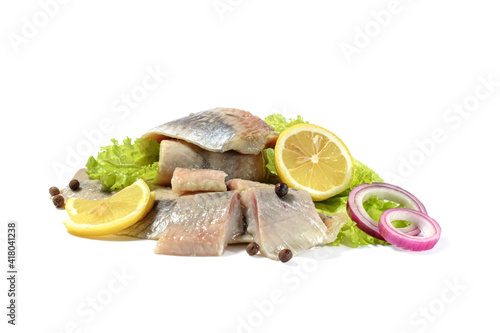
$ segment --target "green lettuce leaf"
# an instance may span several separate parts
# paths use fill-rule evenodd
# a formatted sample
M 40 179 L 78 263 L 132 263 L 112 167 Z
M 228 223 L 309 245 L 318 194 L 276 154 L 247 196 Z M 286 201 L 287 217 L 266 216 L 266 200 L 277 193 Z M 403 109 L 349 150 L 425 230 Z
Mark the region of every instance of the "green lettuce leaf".
M 347 213 L 347 201 L 350 191 L 357 186 L 364 183 L 383 182 L 381 178 L 375 172 L 359 161 L 354 160 L 355 166 L 355 173 L 350 187 L 345 191 L 329 199 L 319 202 L 315 202 L 317 210 L 330 215 L 341 213 Z M 348 222 L 344 225 L 335 241 L 328 245 L 337 246 L 341 244 L 351 247 L 365 246 L 370 244 L 375 245 L 390 245 L 389 243 L 375 238 L 367 234 L 356 226 L 358 225 L 349 218 Z M 397 204 L 387 201 L 378 200 L 375 196 L 364 202 L 364 207 L 370 216 L 378 222 L 380 216 L 386 209 L 395 208 Z
M 354 159 L 355 171 L 353 179 L 349 188 L 343 192 L 329 199 L 319 202 L 315 202 L 316 209 L 327 214 L 347 213 L 346 208 L 348 196 L 352 189 L 359 185 L 366 183 L 379 182 L 383 182 L 382 178 L 374 171 L 362 163 Z M 349 217 L 349 221 L 344 225 L 339 234 L 336 241 L 328 245 L 337 246 L 341 244 L 351 247 L 365 246 L 371 244 L 389 245 L 389 243 L 384 241 L 379 240 L 367 234 L 358 228 L 356 224 Z M 374 197 L 368 200 L 364 203 L 364 207 L 372 218 L 378 221 L 383 211 L 392 208 L 398 207 L 399 205 L 389 201 L 382 201 Z M 294 125 L 307 122 L 300 116 L 295 119 L 288 119 L 279 114 L 272 114 L 264 119 L 268 124 L 274 127 L 276 131 L 280 133 L 286 129 Z M 266 171 L 269 176 L 268 180 L 277 176 L 274 160 L 274 149 L 266 149 L 264 153 L 264 158 L 266 166 Z M 394 225 L 398 226 L 405 226 L 408 224 L 403 221 L 395 221 Z
M 291 118 L 287 119 L 283 115 L 279 114 L 271 114 L 264 119 L 266 123 L 274 127 L 275 131 L 279 133 L 283 132 L 284 130 L 297 124 L 304 123 L 309 123 L 300 116 L 296 116 L 298 117 L 295 119 Z
M 291 118 L 287 119 L 283 115 L 279 114 L 271 114 L 264 119 L 266 123 L 274 127 L 275 131 L 279 133 L 283 132 L 284 130 L 297 124 L 303 123 L 307 123 L 300 115 L 295 119 Z M 265 167 L 266 177 L 266 182 L 271 183 L 276 183 L 280 181 L 276 171 L 274 160 L 274 152 L 275 152 L 273 148 L 269 148 L 264 150 L 263 154 Z
M 89 177 L 93 179 L 100 179 L 107 189 L 111 191 L 119 190 L 130 185 L 140 178 L 148 182 L 152 181 L 156 176 L 158 172 L 159 150 L 159 143 L 149 138 L 145 139 L 137 138 L 133 144 L 131 139 L 127 137 L 123 140 L 123 144 L 120 145 L 116 139 L 110 139 L 114 143 L 108 146 L 102 147 L 96 158 L 92 156 L 88 159 L 86 166 Z
M 404 206 L 394 202 L 386 200 L 379 200 L 375 195 L 362 204 L 363 205 L 369 216 L 376 221 L 379 221 L 382 214 L 385 210 L 393 208 L 404 208 Z M 407 221 L 401 220 L 396 220 L 391 222 L 396 228 L 400 228 L 407 227 L 413 223 Z

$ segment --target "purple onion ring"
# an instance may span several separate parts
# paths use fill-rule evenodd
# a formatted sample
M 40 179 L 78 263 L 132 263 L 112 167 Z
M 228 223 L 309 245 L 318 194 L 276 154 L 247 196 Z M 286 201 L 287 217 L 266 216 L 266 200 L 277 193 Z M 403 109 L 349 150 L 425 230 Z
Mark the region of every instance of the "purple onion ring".
M 407 191 L 397 186 L 384 183 L 373 183 L 371 184 L 362 184 L 354 188 L 349 195 L 347 205 L 347 210 L 348 214 L 361 230 L 374 237 L 381 240 L 385 240 L 379 230 L 378 223 L 370 217 L 364 208 L 363 203 L 372 197 L 377 196 L 379 200 L 389 200 L 402 205 L 406 208 L 421 212 L 427 214 L 425 207 L 416 197 Z M 407 227 L 398 229 L 399 232 L 412 236 L 416 236 L 421 233 L 417 225 L 414 224 Z

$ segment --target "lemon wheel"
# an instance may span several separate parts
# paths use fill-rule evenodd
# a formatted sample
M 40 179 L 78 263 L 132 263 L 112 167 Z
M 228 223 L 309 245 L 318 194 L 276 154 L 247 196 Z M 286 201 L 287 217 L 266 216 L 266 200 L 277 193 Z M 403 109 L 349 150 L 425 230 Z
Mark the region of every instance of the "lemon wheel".
M 280 178 L 291 187 L 308 191 L 315 201 L 323 200 L 342 192 L 350 186 L 354 173 L 354 165 L 352 157 L 345 144 L 333 133 L 319 126 L 311 124 L 298 124 L 282 132 L 277 141 L 275 149 L 275 165 Z
M 132 225 L 143 218 L 153 206 L 156 196 L 156 192 L 151 192 L 147 184 L 141 178 L 139 180 L 110 197 L 102 200 L 90 200 L 75 198 L 70 198 L 65 205 L 66 210 L 70 218 L 63 222 L 69 232 L 76 235 L 83 236 L 100 236 L 112 234 L 122 230 Z

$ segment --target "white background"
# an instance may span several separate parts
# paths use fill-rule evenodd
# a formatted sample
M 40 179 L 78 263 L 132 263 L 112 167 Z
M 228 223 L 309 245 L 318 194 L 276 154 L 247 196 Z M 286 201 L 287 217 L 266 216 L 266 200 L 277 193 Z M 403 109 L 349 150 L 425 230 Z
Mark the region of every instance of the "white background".
M 499 226 L 497 198 L 500 88 L 499 5 L 493 1 L 401 1 L 395 13 L 380 26 L 370 13 L 392 8 L 389 1 L 221 1 L 218 13 L 212 1 L 73 1 L 51 8 L 52 16 L 46 21 L 38 1 L 3 1 L 0 7 L 0 79 L 2 207 L 2 247 L 0 265 L 6 273 L 6 222 L 14 219 L 18 224 L 18 326 L 6 324 L 7 284 L 1 278 L 1 325 L 11 332 L 144 332 L 153 330 L 175 332 L 438 332 L 493 331 L 498 329 L 498 252 Z M 153 254 L 154 241 L 121 242 L 78 238 L 67 234 L 62 223 L 67 213 L 54 209 L 47 192 L 52 185 L 63 187 L 77 170 L 111 138 L 137 137 L 152 127 L 184 115 L 218 106 L 242 108 L 263 117 L 271 113 L 298 114 L 335 132 L 348 146 L 353 156 L 418 196 L 442 227 L 442 238 L 434 250 L 416 254 L 390 247 L 328 248 L 318 260 L 312 250 L 286 264 L 249 256 L 240 248 L 230 248 L 222 258 L 169 257 Z M 122 107 L 121 96 L 139 92 L 149 69 L 169 73 L 133 108 Z M 472 111 L 460 116 L 447 110 L 466 101 Z M 341 50 L 347 43 L 358 49 L 348 58 Z M 86 303 L 96 297 L 104 303 L 94 310 Z M 497 82 L 488 92 L 479 77 Z M 443 133 L 440 142 L 428 143 L 434 131 Z M 121 285 L 113 276 L 124 273 L 131 278 Z M 105 133 L 98 128 L 105 118 L 112 128 Z M 268 305 L 274 293 L 281 294 L 280 304 Z M 358 31 L 369 27 L 371 36 L 364 40 Z M 415 142 L 427 142 L 426 156 Z M 35 20 L 40 27 L 30 33 L 28 25 Z

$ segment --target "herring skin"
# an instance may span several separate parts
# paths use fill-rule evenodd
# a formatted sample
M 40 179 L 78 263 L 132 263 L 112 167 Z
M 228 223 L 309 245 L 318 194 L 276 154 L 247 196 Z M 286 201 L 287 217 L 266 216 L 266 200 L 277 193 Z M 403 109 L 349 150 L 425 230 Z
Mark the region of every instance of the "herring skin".
M 120 231 L 115 235 L 122 236 L 126 236 L 144 239 L 150 239 L 157 240 L 166 228 L 169 222 L 169 217 L 173 210 L 177 202 L 178 196 L 169 189 L 160 187 L 156 189 L 156 199 L 153 207 L 144 218 L 126 229 Z
M 105 187 L 102 182 L 98 179 L 91 179 L 87 173 L 85 167 L 76 172 L 73 178 L 79 181 L 80 187 L 76 190 L 72 190 L 68 184 L 65 188 L 61 189 L 60 194 L 64 197 L 65 203 L 71 197 L 84 199 L 91 200 L 99 200 L 107 198 L 111 196 L 116 192 L 105 191 Z
M 230 240 L 243 233 L 243 224 L 239 193 L 234 191 L 226 192 L 212 192 L 183 196 L 179 198 L 175 207 L 168 218 L 169 222 L 164 232 L 160 237 L 154 250 L 156 254 L 188 256 L 219 256 L 223 254 L 226 247 Z
M 170 138 L 181 139 L 209 151 L 222 153 L 232 150 L 244 154 L 249 154 L 258 155 L 264 148 L 274 147 L 279 134 L 274 131 L 274 128 L 266 123 L 258 117 L 253 115 L 249 112 L 232 108 L 219 108 L 209 110 L 192 114 L 188 116 L 178 119 L 172 121 L 156 127 L 144 134 L 142 138 L 151 137 L 160 142 L 165 139 Z
M 253 236 L 253 240 L 259 244 L 261 254 L 273 260 L 278 260 L 280 251 L 288 248 L 294 256 L 317 245 L 321 245 L 334 241 L 338 232 L 343 224 L 345 215 L 334 218 L 324 216 L 326 224 L 316 210 L 310 194 L 304 190 L 290 189 L 288 194 L 281 199 L 276 195 L 273 188 L 267 188 L 253 186 L 243 191 L 241 200 L 247 224 L 246 233 Z

